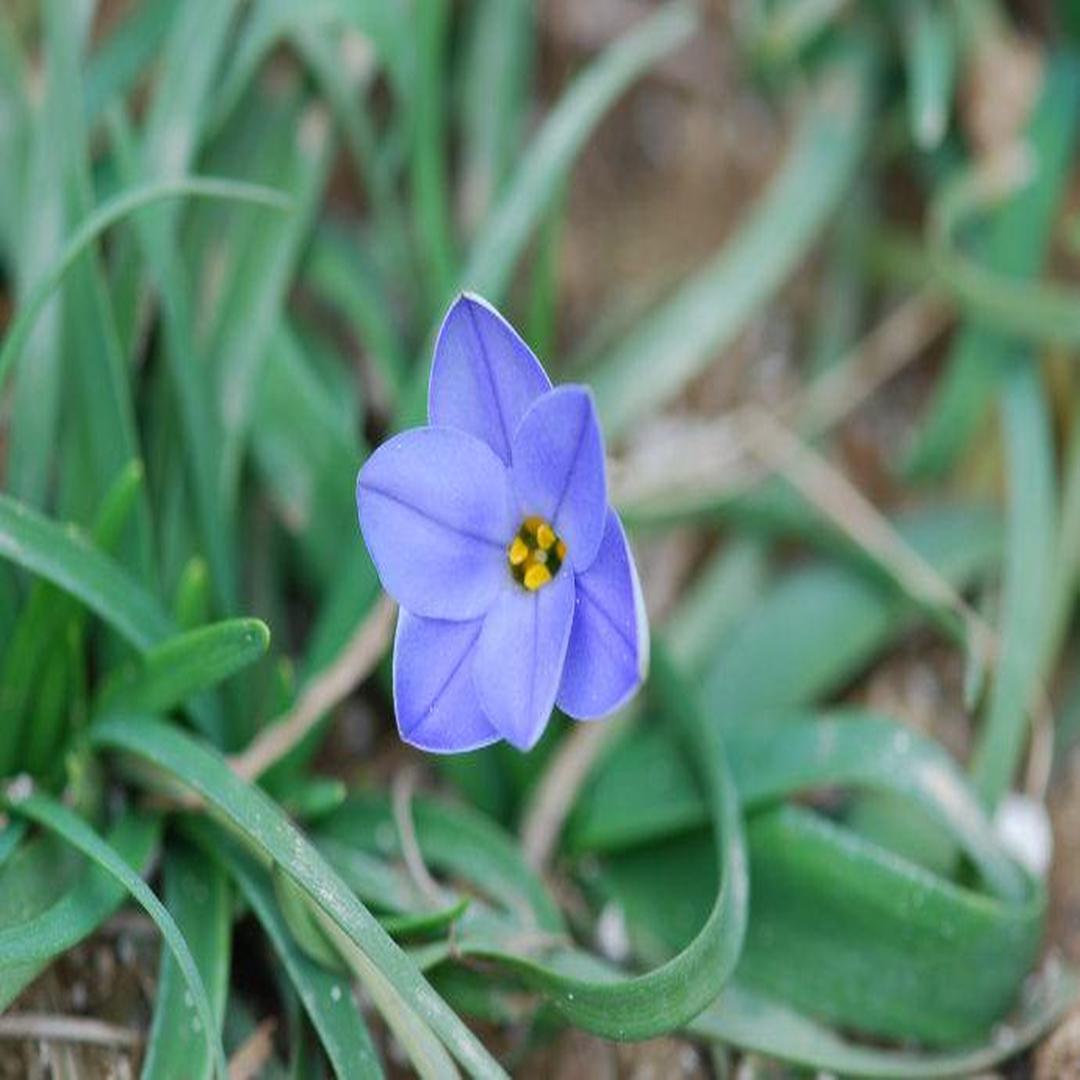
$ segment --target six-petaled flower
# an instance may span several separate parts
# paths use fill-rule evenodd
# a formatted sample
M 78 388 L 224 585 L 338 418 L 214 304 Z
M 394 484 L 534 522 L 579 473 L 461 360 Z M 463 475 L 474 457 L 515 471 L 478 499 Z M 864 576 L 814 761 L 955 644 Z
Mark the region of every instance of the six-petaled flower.
M 502 739 L 525 751 L 540 738 L 555 704 L 574 719 L 593 719 L 612 713 L 634 693 L 644 677 L 648 656 L 648 630 L 633 558 L 620 521 L 608 502 L 602 437 L 591 394 L 579 385 L 552 386 L 538 360 L 509 324 L 483 300 L 465 294 L 450 307 L 436 342 L 428 399 L 429 426 L 399 434 L 376 449 L 359 473 L 357 497 L 361 530 L 385 588 L 400 604 L 393 663 L 394 703 L 401 738 L 424 750 L 447 753 L 476 749 Z

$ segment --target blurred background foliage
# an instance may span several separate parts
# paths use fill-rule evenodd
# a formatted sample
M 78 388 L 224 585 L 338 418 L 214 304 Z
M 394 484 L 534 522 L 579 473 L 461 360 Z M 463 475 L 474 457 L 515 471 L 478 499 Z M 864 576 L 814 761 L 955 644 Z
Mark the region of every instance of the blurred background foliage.
M 1021 1054 L 1038 1077 L 1058 1077 L 1079 1052 L 1076 994 L 1080 773 L 1071 747 L 1080 728 L 1073 619 L 1080 551 L 1076 138 L 1080 85 L 1075 5 L 985 0 L 749 0 L 649 3 L 644 0 L 4 0 L 0 15 L 0 910 L 0 1074 L 203 1076 L 425 1075 L 776 1075 L 780 1071 L 911 1077 L 976 1074 Z M 425 761 L 396 741 L 388 695 L 391 616 L 355 526 L 354 476 L 372 445 L 422 418 L 433 329 L 459 289 L 476 290 L 506 311 L 556 376 L 592 386 L 614 452 L 609 479 L 640 558 L 657 647 L 644 700 L 603 726 L 556 722 L 531 756 L 502 749 Z

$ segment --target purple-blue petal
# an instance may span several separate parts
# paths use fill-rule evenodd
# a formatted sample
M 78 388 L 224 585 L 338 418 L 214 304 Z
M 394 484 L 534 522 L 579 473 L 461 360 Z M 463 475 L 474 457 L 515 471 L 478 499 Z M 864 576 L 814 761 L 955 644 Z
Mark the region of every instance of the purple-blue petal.
M 430 618 L 468 621 L 484 614 L 507 579 L 506 546 L 518 525 L 507 469 L 488 447 L 474 437 L 453 429 L 429 427 L 405 432 L 382 444 L 369 458 L 358 476 L 357 497 L 361 530 L 385 589 L 408 611 Z
M 403 740 L 423 750 L 435 753 L 458 753 L 477 749 L 499 740 L 500 735 L 487 720 L 480 705 L 472 675 L 473 663 L 483 621 L 456 622 L 428 619 L 400 610 L 398 620 L 393 657 L 393 686 L 395 710 L 399 731 Z
M 505 463 L 510 464 L 512 435 L 532 401 L 551 389 L 551 383 L 535 355 L 505 319 L 482 298 L 464 293 L 453 303 L 444 320 L 436 342 L 429 387 L 428 410 L 430 423 L 462 429 L 485 442 Z
M 497 731 L 514 746 L 523 751 L 531 749 L 539 739 L 549 719 L 560 682 L 574 613 L 574 579 L 567 567 L 534 593 L 512 583 L 501 592 L 486 616 L 478 644 L 473 673 L 483 711 Z
M 537 514 L 549 521 L 567 546 L 569 561 L 577 572 L 588 568 L 595 557 L 604 532 L 607 509 L 607 496 L 603 441 L 593 400 L 587 388 L 566 384 L 536 400 L 525 415 L 514 436 L 512 466 L 513 485 L 523 514 Z
M 614 511 L 609 510 L 602 542 L 596 558 L 587 571 L 575 576 L 576 604 L 572 630 L 557 702 L 565 713 L 579 720 L 597 719 L 614 711 L 626 702 L 641 684 L 647 671 L 649 651 L 649 630 L 639 583 L 631 552 L 620 521 Z

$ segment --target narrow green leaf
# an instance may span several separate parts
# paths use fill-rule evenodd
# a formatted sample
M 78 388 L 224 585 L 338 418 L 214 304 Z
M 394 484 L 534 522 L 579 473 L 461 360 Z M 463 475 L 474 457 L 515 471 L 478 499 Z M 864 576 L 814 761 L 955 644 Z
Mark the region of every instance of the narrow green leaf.
M 185 843 L 172 837 L 165 858 L 164 876 L 166 904 L 188 944 L 207 991 L 215 1021 L 214 1032 L 220 1035 L 228 993 L 232 918 L 232 895 L 224 871 Z M 170 949 L 165 945 L 160 961 L 154 1012 L 142 1072 L 142 1080 L 171 1080 L 182 1075 L 187 1080 L 207 1080 L 215 1064 L 193 1009 L 183 970 Z
M 86 122 L 91 129 L 109 103 L 124 97 L 155 56 L 169 32 L 178 9 L 172 0 L 151 0 L 136 7 L 95 51 L 85 66 L 84 95 Z
M 127 892 L 112 876 L 91 863 L 80 876 L 64 863 L 69 849 L 64 844 L 58 856 L 53 837 L 44 842 L 37 840 L 21 846 L 7 860 L 0 878 L 5 902 L 0 907 L 0 1009 L 6 1008 L 46 965 L 90 935 L 119 908 Z M 127 813 L 108 833 L 108 843 L 134 870 L 146 871 L 160 839 L 160 822 L 154 817 Z M 3 835 L 24 835 L 26 819 L 16 817 Z
M 481 0 L 466 11 L 465 44 L 459 70 L 460 82 L 461 151 L 459 205 L 466 229 L 471 232 L 487 215 L 500 192 L 519 148 L 529 105 L 528 93 L 533 75 L 535 42 L 533 6 L 523 0 Z
M 321 967 L 304 954 L 289 931 L 266 877 L 251 859 L 238 850 L 234 842 L 219 830 L 199 821 L 190 826 L 205 854 L 222 865 L 252 909 L 267 935 L 318 1034 L 337 1077 L 381 1077 L 383 1072 L 377 1051 L 347 983 L 338 975 Z
M 500 965 L 549 997 L 551 1005 L 571 1023 L 608 1037 L 622 1040 L 647 1038 L 687 1023 L 717 996 L 729 979 L 740 954 L 746 924 L 748 895 L 741 819 L 736 792 L 716 725 L 708 722 L 695 703 L 693 690 L 674 668 L 661 647 L 655 651 L 649 687 L 657 706 L 686 740 L 688 753 L 698 769 L 711 823 L 710 857 L 720 869 L 719 879 L 710 882 L 710 896 L 683 948 L 672 958 L 644 974 L 629 976 L 597 964 L 590 956 L 558 945 L 536 956 L 524 953 L 512 943 L 516 930 L 505 939 L 486 930 L 471 938 L 464 924 L 453 945 L 458 953 L 497 960 Z M 436 962 L 446 949 L 437 945 L 430 950 L 429 962 Z
M 1046 991 L 1024 1001 L 1019 1019 L 1001 1027 L 987 1043 L 968 1049 L 936 1052 L 882 1049 L 851 1041 L 794 1010 L 738 985 L 728 989 L 688 1027 L 691 1034 L 783 1060 L 803 1068 L 837 1075 L 896 1080 L 916 1080 L 979 1075 L 992 1071 L 1049 1032 L 1075 1003 L 1080 984 L 1073 974 L 1063 973 L 1052 979 Z
M 633 82 L 666 55 L 686 41 L 699 24 L 694 6 L 678 2 L 669 4 L 618 39 L 578 77 L 553 110 L 521 158 L 501 198 L 475 237 L 462 278 L 463 285 L 497 302 L 505 292 L 515 265 L 530 237 L 560 191 L 576 157 L 602 117 Z
M 265 859 L 275 864 L 306 892 L 337 928 L 393 983 L 397 991 L 438 1035 L 455 1058 L 479 1076 L 504 1076 L 502 1070 L 479 1041 L 435 993 L 408 957 L 400 950 L 314 848 L 259 789 L 243 784 L 222 758 L 173 727 L 147 718 L 109 717 L 91 729 L 91 742 L 140 756 L 205 799 L 232 824 Z
M 871 131 L 877 67 L 874 43 L 857 37 L 847 42 L 827 67 L 783 165 L 738 232 L 714 258 L 605 356 L 590 376 L 606 431 L 615 437 L 646 412 L 671 399 L 735 337 L 745 323 L 800 262 L 822 225 L 846 194 Z
M 68 685 L 68 659 L 81 656 L 83 618 L 77 601 L 46 581 L 35 581 L 16 624 L 14 638 L 0 668 L 0 776 L 8 775 L 16 766 L 30 705 L 35 695 L 65 695 L 71 689 Z M 93 532 L 93 542 L 103 553 L 110 554 L 116 547 L 142 487 L 143 471 L 140 463 L 132 462 L 121 473 L 99 506 Z M 24 767 L 37 773 L 45 760 L 56 752 L 52 739 L 61 733 L 47 722 L 31 721 Z M 63 708 L 63 701 L 53 701 L 52 713 Z M 51 673 L 43 673 L 47 664 Z
M 67 515 L 85 521 L 121 469 L 130 461 L 140 457 L 129 373 L 122 356 L 116 322 L 101 258 L 95 246 L 87 245 L 70 265 L 65 282 L 62 318 L 64 377 L 70 435 L 79 442 L 80 452 L 63 460 L 61 506 Z M 49 58 L 49 75 L 58 105 L 50 135 L 59 146 L 65 221 L 83 221 L 93 210 L 94 197 L 89 137 L 82 110 L 81 62 L 90 29 L 90 8 L 74 14 L 65 0 L 46 0 L 43 7 L 45 48 Z M 152 580 L 153 552 L 148 498 L 142 492 L 122 550 L 141 580 Z
M 0 832 L 0 869 L 5 863 L 18 846 L 26 832 L 26 824 L 21 821 L 8 821 Z
M 322 197 L 335 145 L 325 116 L 316 105 L 300 111 L 291 102 L 279 107 L 276 124 L 270 133 L 265 168 L 294 200 L 296 212 L 269 224 L 248 217 L 226 261 L 227 277 L 204 352 L 214 359 L 213 368 L 223 436 L 220 466 L 219 506 L 227 521 L 235 520 L 241 466 L 249 439 L 257 391 L 263 374 L 267 352 L 283 316 L 287 292 Z
M 448 202 L 447 161 L 448 141 L 446 131 L 448 104 L 444 96 L 450 24 L 450 7 L 447 0 L 429 0 L 414 10 L 417 62 L 411 107 L 413 111 L 413 143 L 411 161 L 412 196 L 415 218 L 415 230 L 423 255 L 421 263 L 435 309 L 450 294 L 457 272 L 457 260 Z
M 210 616 L 210 603 L 208 570 L 205 561 L 198 557 L 193 557 L 184 568 L 176 588 L 173 609 L 175 621 L 181 631 L 192 631 L 207 622 Z
M 1056 483 L 1052 426 L 1038 371 L 1032 360 L 1021 358 L 1002 386 L 1002 406 L 1008 470 L 1008 514 L 1004 574 L 1003 611 L 1000 644 L 988 710 L 973 756 L 972 767 L 977 788 L 989 806 L 994 807 L 1008 790 L 1025 744 L 1030 710 L 1035 706 L 1043 675 L 1048 624 L 1047 613 L 1053 604 L 1052 589 L 1057 522 Z
M 307 896 L 288 876 L 272 867 L 271 876 L 278 908 L 296 943 L 307 956 L 322 967 L 339 974 L 347 972 L 348 968 L 328 935 L 323 931 L 308 905 Z
M 739 977 L 752 989 L 762 990 L 810 1013 L 865 1032 L 955 1046 L 984 1036 L 1012 1005 L 1038 954 L 1045 913 L 1045 891 L 1032 881 L 1024 899 L 1006 903 L 954 886 L 804 809 L 790 806 L 756 816 L 749 826 L 755 904 Z M 793 966 L 790 957 L 798 952 L 802 962 Z
M 46 795 L 33 793 L 24 798 L 13 800 L 8 796 L 5 801 L 9 810 L 55 833 L 84 854 L 102 870 L 120 883 L 143 908 L 158 926 L 184 975 L 210 1056 L 214 1059 L 220 1080 L 228 1080 L 228 1067 L 220 1039 L 215 1036 L 214 1014 L 203 982 L 183 935 L 166 908 L 117 850 L 104 840 L 80 817 Z
M 118 195 L 93 212 L 69 239 L 57 261 L 38 283 L 17 312 L 5 335 L 0 352 L 0 384 L 33 329 L 35 321 L 55 288 L 88 247 L 107 229 L 139 209 L 163 200 L 186 197 L 196 197 L 247 202 L 285 210 L 292 204 L 280 193 L 261 186 L 236 181 L 195 177 L 153 183 Z
M 705 706 L 718 721 L 731 728 L 745 722 L 748 713 L 808 703 L 837 690 L 855 676 L 901 629 L 910 625 L 917 610 L 912 602 L 879 576 L 856 562 L 852 564 L 825 563 L 788 573 L 744 618 L 704 666 L 702 689 Z M 944 506 L 927 510 L 896 522 L 899 534 L 949 582 L 961 587 L 994 565 L 1000 550 L 1000 531 L 994 514 L 973 508 Z
M 262 657 L 268 648 L 271 634 L 265 624 L 256 619 L 233 619 L 203 627 L 174 636 L 146 652 L 137 666 L 119 672 L 101 690 L 97 707 L 99 711 L 129 711 L 166 712 L 183 704 L 193 695 L 217 685 Z
M 753 810 L 796 794 L 842 786 L 902 795 L 906 805 L 917 805 L 968 854 L 990 891 L 1009 901 L 1024 897 L 1030 891 L 1025 877 L 1003 852 L 979 804 L 948 755 L 933 742 L 884 717 L 858 711 L 841 710 L 819 714 L 767 715 L 728 736 L 727 743 L 735 783 L 745 808 Z M 707 807 L 690 783 L 687 768 L 665 741 L 646 728 L 625 738 L 576 805 L 570 826 L 570 844 L 576 851 L 610 850 L 656 840 L 672 830 L 684 831 L 707 822 Z M 636 809 L 638 793 L 647 787 L 662 788 L 667 816 L 665 821 L 652 821 Z
M 920 275 L 920 286 L 929 280 L 945 287 L 973 316 L 954 338 L 944 378 L 938 383 L 929 413 L 904 465 L 909 477 L 930 477 L 942 474 L 972 437 L 1016 348 L 1013 334 L 1038 341 L 1059 333 L 1080 341 L 1080 327 L 1076 319 L 1077 298 L 1058 294 L 1049 287 L 1028 284 L 1044 263 L 1076 139 L 1076 120 L 1080 110 L 1080 63 L 1074 55 L 1067 53 L 1056 56 L 1048 68 L 1043 93 L 1025 134 L 1038 163 L 1031 181 L 996 210 L 987 225 L 984 243 L 973 245 L 974 258 L 950 250 L 930 253 L 929 264 Z M 1065 325 L 1056 319 L 1066 315 Z
M 122 637 L 139 650 L 146 650 L 170 635 L 171 625 L 156 599 L 115 562 L 92 545 L 75 529 L 58 525 L 12 499 L 0 493 L 0 555 L 44 578 L 80 600 L 116 630 Z
M 296 538 L 321 590 L 339 587 L 345 559 L 365 558 L 358 547 L 347 555 L 342 551 L 342 539 L 355 527 L 355 511 L 351 495 L 359 462 L 367 454 L 357 438 L 354 421 L 342 424 L 329 390 L 320 383 L 295 336 L 283 326 L 271 342 L 256 395 L 252 439 L 255 465 L 285 527 Z
M 698 26 L 697 8 L 690 0 L 675 0 L 642 21 L 611 45 L 583 72 L 561 98 L 527 148 L 496 205 L 475 236 L 460 278 L 461 287 L 475 291 L 497 304 L 505 294 L 518 261 L 532 236 L 562 189 L 577 156 L 600 120 L 630 85 L 656 63 L 686 41 Z M 419 421 L 425 407 L 430 361 L 426 354 L 414 370 L 414 375 L 395 420 L 400 428 Z
M 909 120 L 916 146 L 925 151 L 935 149 L 945 136 L 950 111 L 956 60 L 952 14 L 947 5 L 936 0 L 914 0 L 901 15 L 903 23 Z
M 40 576 L 79 600 L 108 624 L 139 653 L 145 653 L 175 633 L 175 628 L 157 599 L 115 562 L 92 545 L 75 529 L 52 522 L 0 493 L 0 555 Z M 189 706 L 192 717 L 203 731 L 220 738 L 220 724 L 217 717 L 203 705 L 194 702 Z

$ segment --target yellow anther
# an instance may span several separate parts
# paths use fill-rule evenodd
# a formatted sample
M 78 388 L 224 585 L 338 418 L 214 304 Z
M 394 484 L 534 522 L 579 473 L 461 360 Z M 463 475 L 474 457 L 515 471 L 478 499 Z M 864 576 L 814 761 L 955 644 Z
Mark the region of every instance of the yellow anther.
M 512 566 L 517 567 L 522 565 L 529 556 L 529 547 L 520 536 L 514 538 L 510 546 L 508 553 L 508 557 Z
M 552 580 L 552 575 L 546 565 L 536 563 L 528 568 L 525 573 L 523 583 L 526 589 L 530 591 L 535 591 Z
M 526 590 L 534 592 L 549 583 L 559 572 L 567 552 L 565 544 L 546 520 L 536 515 L 530 515 L 522 521 L 517 534 L 507 547 L 507 558 L 513 579 Z

